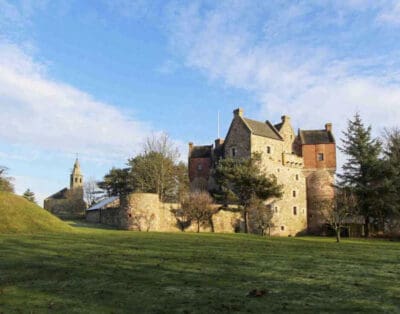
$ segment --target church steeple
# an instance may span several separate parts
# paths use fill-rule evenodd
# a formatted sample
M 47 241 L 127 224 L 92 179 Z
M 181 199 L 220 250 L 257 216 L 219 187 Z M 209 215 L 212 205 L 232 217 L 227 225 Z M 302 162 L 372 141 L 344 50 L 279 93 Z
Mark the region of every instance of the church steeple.
M 83 186 L 83 176 L 81 172 L 80 166 L 78 158 L 76 158 L 76 160 L 74 164 L 73 170 L 70 176 L 70 190 L 81 187 Z

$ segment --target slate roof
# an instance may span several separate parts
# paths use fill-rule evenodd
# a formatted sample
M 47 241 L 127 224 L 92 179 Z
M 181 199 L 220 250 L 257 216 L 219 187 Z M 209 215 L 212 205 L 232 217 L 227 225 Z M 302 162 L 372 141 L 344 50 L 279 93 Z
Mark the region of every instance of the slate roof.
M 282 138 L 278 131 L 269 121 L 263 122 L 258 121 L 246 118 L 242 118 L 243 120 L 250 130 L 252 134 L 256 135 L 270 138 L 278 140 L 282 140 Z
M 300 139 L 302 144 L 304 145 L 310 144 L 314 145 L 321 144 L 328 144 L 335 143 L 335 140 L 333 135 L 332 132 L 324 130 L 300 130 L 299 135 L 300 133 Z
M 63 189 L 57 192 L 46 198 L 47 199 L 62 199 L 66 198 L 66 193 L 68 190 L 68 188 L 63 188 Z
M 106 198 L 101 201 L 98 203 L 94 205 L 87 209 L 87 211 L 97 210 L 102 208 L 107 205 L 113 202 L 119 198 L 118 196 L 114 196 L 112 197 Z
M 206 145 L 204 146 L 194 146 L 190 154 L 190 158 L 211 158 L 212 156 L 212 150 L 213 146 L 211 145 Z

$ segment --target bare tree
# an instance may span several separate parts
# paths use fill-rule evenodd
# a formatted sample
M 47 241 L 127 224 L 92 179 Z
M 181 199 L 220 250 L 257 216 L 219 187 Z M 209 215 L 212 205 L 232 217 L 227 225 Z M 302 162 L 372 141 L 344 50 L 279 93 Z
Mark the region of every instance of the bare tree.
M 197 228 L 197 232 L 200 232 L 200 225 L 210 225 L 213 230 L 212 217 L 216 211 L 213 207 L 213 200 L 209 193 L 204 191 L 202 192 L 195 192 L 191 193 L 182 201 L 181 205 L 183 214 L 191 221 L 196 222 Z
M 273 214 L 273 210 L 271 206 L 264 203 L 264 201 L 257 198 L 252 198 L 249 208 L 249 219 L 254 228 L 255 229 L 260 231 L 261 236 L 267 235 L 267 231 L 269 237 L 271 233 L 271 228 L 274 226 L 272 222 Z
M 136 227 L 138 231 L 143 231 L 144 228 L 147 232 L 149 232 L 151 228 L 156 217 L 154 213 L 150 213 L 141 211 L 133 214 L 132 218 L 132 225 Z
M 0 165 L 0 191 L 11 192 L 13 193 L 14 191 L 14 187 L 12 183 L 13 179 L 14 178 L 8 177 L 6 175 L 8 171 L 8 168 Z
M 336 240 L 339 244 L 341 237 L 341 231 L 350 220 L 356 218 L 357 212 L 356 210 L 357 204 L 355 195 L 348 189 L 344 188 L 336 188 L 335 195 L 333 199 L 320 200 L 318 204 L 322 215 L 327 223 L 335 232 Z
M 85 200 L 87 204 L 89 207 L 95 204 L 104 194 L 104 192 L 99 188 L 97 183 L 94 178 L 90 178 L 86 181 L 85 181 L 83 189 L 84 189 L 84 194 Z

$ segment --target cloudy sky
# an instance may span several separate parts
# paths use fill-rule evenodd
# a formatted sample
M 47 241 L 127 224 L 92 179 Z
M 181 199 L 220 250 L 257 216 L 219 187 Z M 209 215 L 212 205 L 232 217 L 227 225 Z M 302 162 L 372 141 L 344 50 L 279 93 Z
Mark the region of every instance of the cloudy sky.
M 367 124 L 372 124 L 375 135 L 380 135 L 384 127 L 400 125 L 400 2 L 395 0 L 291 1 L 202 1 L 102 0 L 84 1 L 0 0 L 0 165 L 9 166 L 18 194 L 31 187 L 40 200 L 68 184 L 68 177 L 75 157 L 78 153 L 85 176 L 99 179 L 113 166 L 123 166 L 127 158 L 140 151 L 143 139 L 151 133 L 165 131 L 176 141 L 185 160 L 187 142 L 210 143 L 217 137 L 217 111 L 221 117 L 221 133 L 225 134 L 235 108 L 242 107 L 249 118 L 278 122 L 282 114 L 291 115 L 295 128 L 322 128 L 325 122 L 332 121 L 338 140 L 347 120 L 358 110 Z

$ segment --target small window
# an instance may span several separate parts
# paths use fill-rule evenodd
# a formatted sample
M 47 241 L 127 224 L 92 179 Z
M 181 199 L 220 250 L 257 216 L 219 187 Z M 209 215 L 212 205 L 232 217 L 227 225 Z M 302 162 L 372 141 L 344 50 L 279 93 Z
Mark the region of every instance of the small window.
M 231 149 L 232 155 L 232 157 L 235 157 L 237 152 L 236 149 L 237 148 L 233 148 Z
M 266 148 L 267 154 L 271 154 L 271 147 L 269 146 L 267 146 L 267 150 Z
M 82 183 L 82 177 L 80 180 L 80 183 Z
M 283 226 L 281 226 L 281 231 L 284 231 L 285 229 L 285 227 Z
M 293 208 L 293 215 L 297 215 L 297 208 L 295 205 Z
M 278 206 L 275 206 L 274 211 L 275 209 L 275 213 L 278 213 Z
M 297 173 L 295 177 L 298 182 L 299 179 L 299 175 Z
M 75 183 L 79 182 L 78 181 L 78 178 L 75 178 Z
M 294 189 L 292 192 L 293 197 L 296 197 L 297 195 L 297 193 Z
M 322 153 L 318 153 L 317 157 L 318 159 L 318 161 L 323 161 L 324 159 L 324 154 Z
M 200 173 L 203 169 L 203 165 L 202 164 L 198 164 L 197 167 L 197 169 Z

